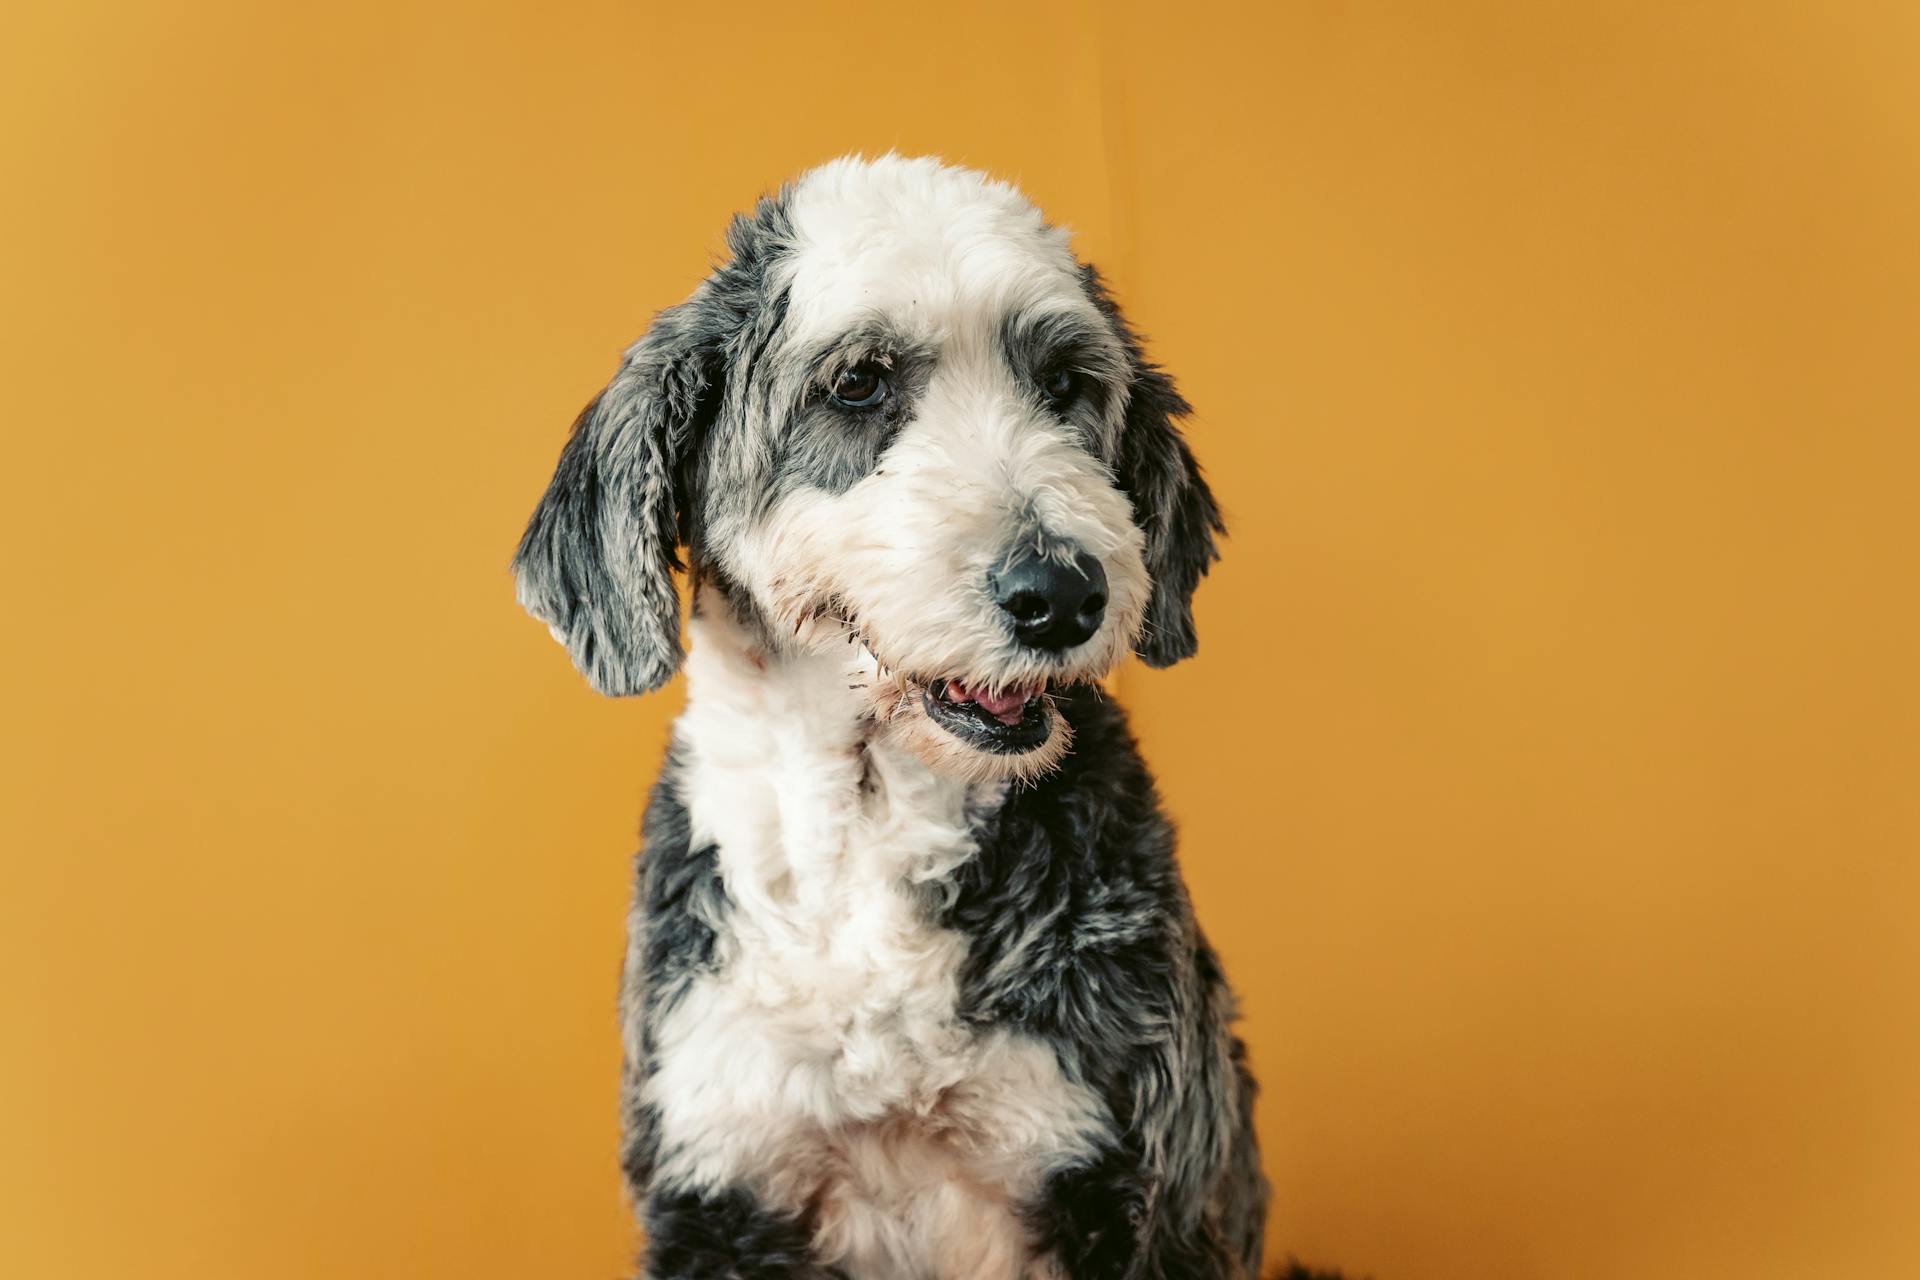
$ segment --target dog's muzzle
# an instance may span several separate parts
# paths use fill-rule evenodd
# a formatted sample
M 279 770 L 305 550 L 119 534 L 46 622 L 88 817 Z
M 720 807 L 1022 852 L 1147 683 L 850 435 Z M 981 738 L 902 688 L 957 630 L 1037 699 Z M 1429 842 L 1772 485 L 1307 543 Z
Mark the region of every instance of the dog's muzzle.
M 1103 621 L 1108 598 L 1106 573 L 1097 559 L 1076 548 L 1068 559 L 1042 555 L 1034 549 L 1024 549 L 989 575 L 988 587 L 1017 641 L 1028 647 L 1057 653 L 1078 646 L 1095 635 Z
M 988 594 L 1016 645 L 1065 670 L 1071 663 L 1070 653 L 1097 636 L 1105 619 L 1108 600 L 1108 576 L 1099 560 L 1078 547 L 1056 543 L 1049 554 L 1038 546 L 1022 546 L 1001 559 L 987 577 Z M 1050 682 L 1044 676 L 1005 686 L 957 674 L 930 681 L 920 692 L 922 707 L 933 723 L 975 751 L 1006 757 L 1019 756 L 1044 748 L 1056 737 L 1056 710 L 1048 696 Z

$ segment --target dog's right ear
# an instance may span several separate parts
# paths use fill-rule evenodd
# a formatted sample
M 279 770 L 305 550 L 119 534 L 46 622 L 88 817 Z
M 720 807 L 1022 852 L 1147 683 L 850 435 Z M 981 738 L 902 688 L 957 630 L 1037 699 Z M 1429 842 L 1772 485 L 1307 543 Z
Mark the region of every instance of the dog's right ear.
M 577 418 L 548 487 L 529 523 L 513 560 L 519 602 L 566 646 L 577 669 L 603 694 L 618 696 L 654 691 L 672 677 L 681 660 L 679 599 L 673 577 L 692 502 L 686 489 L 690 458 L 719 389 L 719 337 L 704 320 L 700 295 L 661 314 L 645 336 L 630 349 L 614 378 Z
M 1145 535 L 1144 560 L 1153 585 L 1135 652 L 1150 666 L 1166 667 L 1195 654 L 1198 644 L 1192 607 L 1193 592 L 1219 556 L 1218 539 L 1226 530 L 1213 494 L 1177 424 L 1191 410 L 1167 373 L 1147 360 L 1139 337 L 1129 325 L 1096 269 L 1083 265 L 1083 284 L 1093 302 L 1107 317 L 1126 352 L 1132 379 L 1115 461 L 1116 479 L 1132 503 L 1136 521 Z

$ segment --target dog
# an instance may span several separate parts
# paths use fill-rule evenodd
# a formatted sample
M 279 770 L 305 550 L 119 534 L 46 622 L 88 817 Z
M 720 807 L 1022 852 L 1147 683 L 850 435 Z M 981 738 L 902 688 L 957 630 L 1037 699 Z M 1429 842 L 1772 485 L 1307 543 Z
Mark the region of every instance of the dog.
M 1256 1277 L 1268 1194 L 1252 1128 L 1253 1081 L 1232 1026 L 1235 1002 L 1178 874 L 1172 832 L 1122 714 L 1097 683 L 1129 653 L 1162 667 L 1195 653 L 1192 596 L 1226 530 L 1178 424 L 1189 408 L 1061 230 L 1011 186 L 963 168 L 891 155 L 837 160 L 807 173 L 732 221 L 725 258 L 687 300 L 660 313 L 574 427 L 513 560 L 520 603 L 549 627 L 596 690 L 613 696 L 655 691 L 684 665 L 687 697 L 644 819 L 623 981 L 622 1161 L 644 1235 L 643 1276 L 805 1280 Z M 691 600 L 684 653 L 676 572 L 685 569 Z

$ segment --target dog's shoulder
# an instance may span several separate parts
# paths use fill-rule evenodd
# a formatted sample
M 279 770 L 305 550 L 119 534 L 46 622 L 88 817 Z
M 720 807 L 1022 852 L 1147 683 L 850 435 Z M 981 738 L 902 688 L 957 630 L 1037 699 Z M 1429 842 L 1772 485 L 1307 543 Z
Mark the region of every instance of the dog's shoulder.
M 1172 984 L 1195 972 L 1192 959 L 1200 943 L 1174 857 L 1174 835 L 1121 709 L 1096 688 L 1064 694 L 1061 707 L 1074 731 L 1074 749 L 1055 772 L 1010 793 L 999 810 L 982 821 L 975 857 L 955 873 L 941 921 L 967 938 L 969 953 L 962 980 L 964 1012 L 981 1021 L 1010 1021 L 1071 1044 L 1127 1039 L 1168 1014 Z M 1101 1009 L 1104 1026 L 1088 1026 L 1087 1015 Z
M 642 823 L 641 849 L 635 863 L 635 878 L 628 923 L 628 952 L 625 987 L 627 1000 L 644 999 L 644 1007 L 628 1010 L 633 1033 L 638 1033 L 654 1011 L 675 1000 L 695 974 L 715 963 L 719 922 L 724 918 L 726 893 L 714 844 L 696 840 L 684 785 L 684 750 L 677 745 L 670 749 L 652 788 Z
M 1165 815 L 1151 771 L 1142 757 L 1122 707 L 1099 687 L 1080 686 L 1059 695 L 1060 708 L 1073 733 L 1073 748 L 1053 773 L 1009 791 L 1004 804 L 982 831 L 979 867 L 990 872 L 1030 875 L 1037 860 L 1058 872 L 1054 881 L 1132 889 L 1155 896 L 1179 895 L 1173 827 Z

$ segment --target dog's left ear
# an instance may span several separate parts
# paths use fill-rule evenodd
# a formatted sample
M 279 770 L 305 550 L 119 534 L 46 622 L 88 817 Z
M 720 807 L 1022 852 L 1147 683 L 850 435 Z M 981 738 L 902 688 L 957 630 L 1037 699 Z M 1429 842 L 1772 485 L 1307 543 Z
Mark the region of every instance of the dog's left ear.
M 1131 375 L 1130 394 L 1115 457 L 1118 482 L 1131 501 L 1135 520 L 1145 535 L 1144 559 L 1153 585 L 1136 651 L 1149 666 L 1165 667 L 1195 654 L 1197 639 L 1191 604 L 1196 586 L 1219 555 L 1215 537 L 1226 532 L 1218 507 L 1176 422 L 1191 411 L 1168 374 L 1145 359 L 1139 338 L 1125 320 L 1095 269 L 1086 267 L 1087 290 L 1113 325 L 1126 349 Z
M 612 381 L 579 415 L 545 494 L 530 520 L 513 561 L 520 603 L 553 631 L 596 691 L 615 696 L 648 692 L 666 683 L 680 664 L 679 602 L 674 575 L 690 525 L 689 462 L 719 383 L 718 335 L 705 317 L 705 285 L 690 301 L 662 312 L 648 333 L 630 349 Z

